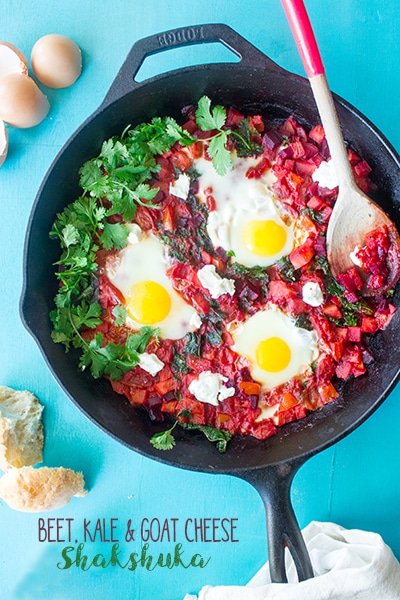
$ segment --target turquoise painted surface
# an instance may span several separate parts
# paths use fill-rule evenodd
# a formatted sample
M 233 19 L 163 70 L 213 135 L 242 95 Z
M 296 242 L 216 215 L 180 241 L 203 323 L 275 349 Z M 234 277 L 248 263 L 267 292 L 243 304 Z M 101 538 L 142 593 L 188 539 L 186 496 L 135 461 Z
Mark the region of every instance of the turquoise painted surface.
M 0 39 L 12 42 L 28 55 L 36 39 L 47 33 L 56 32 L 71 36 L 83 48 L 84 68 L 81 78 L 70 89 L 47 91 L 52 107 L 48 120 L 32 130 L 10 130 L 10 157 L 0 171 L 0 279 L 1 283 L 0 384 L 33 390 L 45 406 L 45 465 L 70 467 L 84 472 L 90 494 L 85 499 L 75 499 L 59 512 L 42 515 L 15 513 L 4 504 L 0 505 L 0 597 L 5 600 L 36 600 L 46 595 L 57 600 L 92 598 L 103 600 L 119 597 L 135 600 L 179 600 L 188 592 L 196 592 L 205 584 L 245 584 L 266 560 L 265 515 L 257 493 L 247 483 L 225 476 L 215 476 L 183 471 L 158 464 L 133 453 L 97 429 L 66 398 L 52 378 L 35 343 L 20 323 L 18 305 L 22 282 L 22 254 L 26 225 L 37 189 L 54 156 L 73 131 L 99 105 L 133 43 L 144 36 L 181 26 L 212 22 L 226 22 L 283 67 L 298 73 L 303 71 L 279 1 L 195 0 L 87 2 L 75 0 L 44 0 L 40 2 L 4 0 L 0 3 Z M 400 525 L 398 460 L 400 452 L 398 432 L 400 394 L 398 388 L 366 423 L 341 442 L 310 460 L 296 476 L 291 494 L 301 527 L 313 519 L 335 521 L 349 528 L 358 527 L 379 532 L 400 559 Z M 307 4 L 320 46 L 331 87 L 369 117 L 400 151 L 399 95 L 400 21 L 397 0 L 348 0 L 344 2 L 308 0 Z M 84 519 L 118 519 L 122 559 L 140 548 L 139 524 L 144 518 L 179 518 L 179 526 L 187 519 L 204 517 L 237 519 L 237 543 L 188 543 L 178 529 L 177 541 L 183 543 L 184 561 L 196 553 L 211 559 L 205 569 L 120 569 L 116 567 L 60 570 L 61 552 L 68 543 L 38 542 L 38 517 L 73 519 L 72 545 L 79 538 Z M 214 46 L 171 52 L 144 62 L 141 78 L 187 64 L 227 59 L 227 50 Z M 99 552 L 109 556 L 111 542 L 86 543 L 86 550 L 92 557 Z M 157 557 L 175 544 L 151 542 L 149 552 Z M 137 529 L 134 542 L 125 542 L 125 524 L 130 518 Z

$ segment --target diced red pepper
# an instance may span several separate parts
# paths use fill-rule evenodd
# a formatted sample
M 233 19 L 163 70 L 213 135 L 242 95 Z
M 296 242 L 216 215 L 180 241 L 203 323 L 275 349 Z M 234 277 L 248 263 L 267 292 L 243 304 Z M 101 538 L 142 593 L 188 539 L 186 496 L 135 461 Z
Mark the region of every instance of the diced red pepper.
M 261 388 L 260 384 L 256 382 L 250 381 L 241 381 L 238 385 L 241 390 L 246 394 L 251 395 L 259 395 Z
M 321 144 L 323 140 L 325 137 L 325 133 L 323 128 L 321 124 L 317 125 L 313 128 L 311 130 L 309 133 L 309 138 L 310 138 L 319 144 Z
M 154 387 L 159 394 L 163 396 L 164 395 L 173 390 L 176 389 L 177 383 L 175 378 L 171 378 L 163 381 L 160 381 L 154 384 Z
M 336 319 L 341 319 L 342 317 L 342 313 L 337 305 L 332 302 L 332 303 L 323 306 L 322 309 L 323 313 L 329 317 Z
M 147 399 L 148 395 L 148 390 L 137 387 L 129 387 L 129 398 L 132 404 L 137 405 L 144 405 Z
M 182 150 L 174 151 L 170 159 L 173 166 L 178 168 L 179 170 L 183 172 L 187 170 L 191 167 L 193 161 L 190 155 L 186 151 Z
M 305 244 L 295 249 L 290 253 L 289 258 L 294 268 L 297 269 L 302 268 L 310 262 L 314 255 L 314 250 L 309 244 Z

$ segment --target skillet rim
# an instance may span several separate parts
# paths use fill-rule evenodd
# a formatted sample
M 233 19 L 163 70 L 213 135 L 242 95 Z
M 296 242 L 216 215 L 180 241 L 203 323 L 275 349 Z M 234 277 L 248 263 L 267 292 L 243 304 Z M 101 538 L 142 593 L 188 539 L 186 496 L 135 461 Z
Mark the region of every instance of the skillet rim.
M 20 302 L 20 313 L 24 325 L 36 341 L 49 368 L 63 390 L 80 410 L 98 427 L 119 442 L 147 457 L 172 466 L 203 472 L 226 474 L 237 474 L 250 469 L 260 469 L 294 459 L 305 459 L 341 440 L 368 418 L 380 405 L 392 391 L 397 383 L 400 375 L 400 368 L 392 375 L 379 395 L 348 424 L 341 424 L 340 414 L 336 415 L 340 407 L 339 399 L 333 404 L 324 408 L 323 422 L 327 425 L 327 416 L 331 417 L 334 428 L 331 432 L 331 436 L 322 440 L 318 440 L 318 435 L 313 435 L 318 441 L 310 446 L 298 446 L 296 451 L 288 456 L 283 454 L 278 460 L 264 464 L 247 464 L 231 467 L 224 458 L 229 458 L 236 462 L 243 452 L 248 450 L 249 442 L 246 437 L 245 443 L 237 438 L 230 441 L 226 455 L 221 455 L 212 447 L 213 452 L 203 451 L 204 446 L 210 449 L 212 445 L 199 434 L 191 431 L 189 439 L 187 432 L 179 432 L 175 448 L 166 455 L 155 450 L 149 443 L 147 438 L 147 448 L 141 441 L 137 443 L 123 439 L 108 426 L 101 422 L 71 392 L 68 385 L 56 371 L 51 356 L 42 340 L 43 332 L 35 332 L 29 317 L 29 294 L 33 294 L 30 299 L 34 301 L 34 294 L 28 285 L 29 251 L 35 227 L 35 219 L 50 177 L 59 164 L 67 149 L 73 145 L 79 135 L 83 135 L 84 130 L 99 118 L 114 105 L 119 105 L 124 96 L 106 106 L 102 105 L 82 123 L 62 147 L 50 166 L 37 193 L 28 224 L 24 248 L 23 287 Z M 239 63 L 219 63 L 215 65 L 200 65 L 168 72 L 145 81 L 126 95 L 136 94 L 138 90 L 177 76 L 203 72 L 209 73 L 222 68 L 236 71 L 241 68 Z M 320 433 L 325 429 L 321 426 L 321 410 L 295 423 L 284 426 L 274 437 L 264 441 L 253 441 L 264 455 L 272 439 L 292 439 L 300 427 L 302 431 L 308 427 L 315 433 L 314 425 L 318 425 Z M 335 99 L 341 107 L 373 132 L 387 154 L 400 168 L 400 159 L 394 148 L 381 132 L 363 115 L 355 108 L 344 100 L 335 95 Z M 194 462 L 186 463 L 180 455 L 185 452 L 176 451 L 181 447 L 191 450 L 193 444 L 204 452 L 206 465 L 200 465 Z M 307 81 L 297 75 L 282 70 L 279 74 L 293 81 L 303 81 L 306 85 Z M 164 429 L 150 424 L 152 433 Z M 83 374 L 77 371 L 77 375 L 80 379 Z M 211 460 L 216 458 L 216 464 Z M 280 435 L 283 428 L 285 433 Z

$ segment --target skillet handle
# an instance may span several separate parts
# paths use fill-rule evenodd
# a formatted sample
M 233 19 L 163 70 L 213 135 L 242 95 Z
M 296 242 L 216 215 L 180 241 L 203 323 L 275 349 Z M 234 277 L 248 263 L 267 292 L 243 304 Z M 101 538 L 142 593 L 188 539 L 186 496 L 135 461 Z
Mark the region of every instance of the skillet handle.
M 266 512 L 269 566 L 272 583 L 287 583 L 287 578 L 285 564 L 285 547 L 290 553 L 295 565 L 299 582 L 313 577 L 313 570 L 306 546 L 294 513 L 290 498 L 290 490 L 293 477 L 305 460 L 301 459 L 247 472 L 240 475 L 241 478 L 246 480 L 256 488 L 262 498 Z
M 104 108 L 137 87 L 142 84 L 135 81 L 135 77 L 144 61 L 149 56 L 175 48 L 213 42 L 220 42 L 240 58 L 240 63 L 244 66 L 256 66 L 273 70 L 284 71 L 280 67 L 234 30 L 225 24 L 207 24 L 184 27 L 155 34 L 137 41 L 132 47 L 109 89 L 101 105 Z

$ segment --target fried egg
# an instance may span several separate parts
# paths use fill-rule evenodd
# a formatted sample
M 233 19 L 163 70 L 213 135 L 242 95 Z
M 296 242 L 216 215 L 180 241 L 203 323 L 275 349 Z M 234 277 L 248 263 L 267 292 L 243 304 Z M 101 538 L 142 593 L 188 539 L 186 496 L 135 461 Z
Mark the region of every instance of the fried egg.
M 160 329 L 160 337 L 167 339 L 179 339 L 198 328 L 201 323 L 200 317 L 194 308 L 183 299 L 173 287 L 167 275 L 163 247 L 157 238 L 151 235 L 136 236 L 135 243 L 130 243 L 114 257 L 113 261 L 106 266 L 107 275 L 113 285 L 122 293 L 127 314 L 126 324 L 136 330 L 147 325 Z
M 236 261 L 246 266 L 269 266 L 293 250 L 295 242 L 295 234 L 294 225 L 287 214 L 280 208 L 278 199 L 272 194 L 271 185 L 276 178 L 270 169 L 260 178 L 247 178 L 246 173 L 249 168 L 257 164 L 260 159 L 250 158 L 233 158 L 233 168 L 222 177 L 216 173 L 210 161 L 200 158 L 195 161 L 195 168 L 200 173 L 199 182 L 199 194 L 205 201 L 208 194 L 212 194 L 216 203 L 216 210 L 209 212 L 207 229 L 214 246 L 223 248 L 234 253 Z
M 274 305 L 268 305 L 266 309 L 257 312 L 246 321 L 231 331 L 234 341 L 233 350 L 249 361 L 249 368 L 253 379 L 261 384 L 264 390 L 270 390 L 305 372 L 311 363 L 317 358 L 319 353 L 316 332 L 296 327 L 293 320 Z

